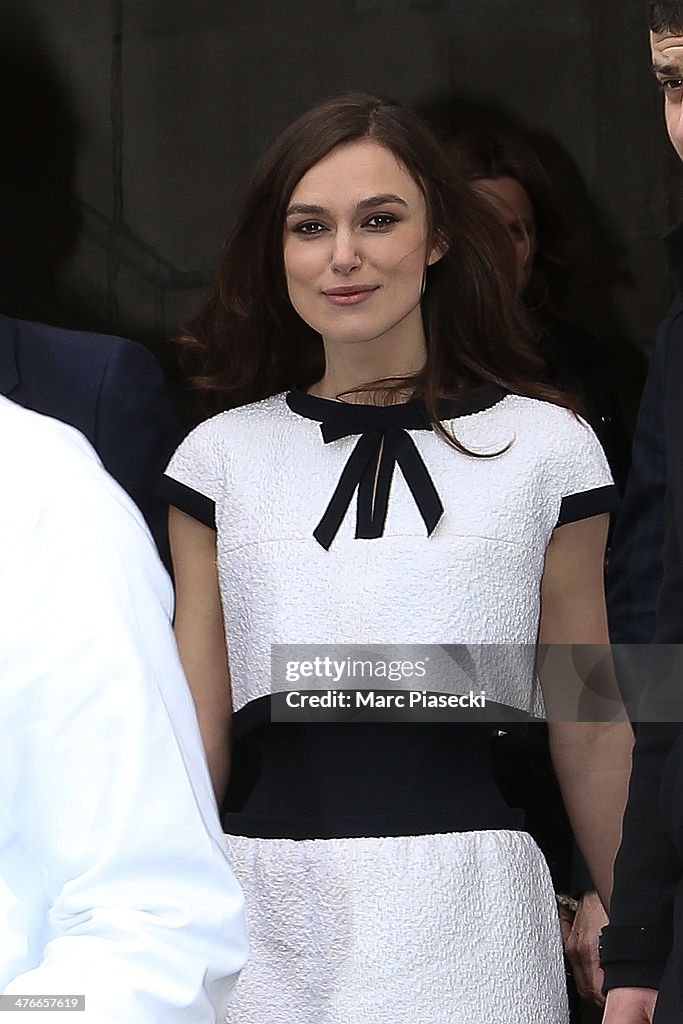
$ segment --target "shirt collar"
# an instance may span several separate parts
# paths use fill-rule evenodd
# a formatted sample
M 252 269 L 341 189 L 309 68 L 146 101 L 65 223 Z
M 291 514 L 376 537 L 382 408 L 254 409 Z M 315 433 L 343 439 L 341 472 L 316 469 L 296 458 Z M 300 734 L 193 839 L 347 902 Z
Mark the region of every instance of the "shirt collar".
M 312 395 L 293 388 L 286 396 L 286 402 L 292 411 L 306 418 L 323 422 L 331 419 L 343 421 L 349 427 L 346 434 L 361 433 L 368 429 L 397 427 L 407 429 L 431 429 L 424 402 L 417 400 L 384 406 L 372 406 L 361 403 L 341 402 Z M 486 383 L 466 390 L 453 397 L 441 399 L 437 402 L 439 418 L 443 420 L 464 416 L 483 411 L 497 404 L 506 395 L 502 388 L 492 383 Z

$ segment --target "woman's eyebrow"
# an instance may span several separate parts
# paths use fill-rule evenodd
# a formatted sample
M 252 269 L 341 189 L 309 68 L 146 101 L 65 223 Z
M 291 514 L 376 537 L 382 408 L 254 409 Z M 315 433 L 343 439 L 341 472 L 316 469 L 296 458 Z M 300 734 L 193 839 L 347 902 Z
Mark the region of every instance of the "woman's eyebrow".
M 408 206 L 407 202 L 398 195 L 387 193 L 381 194 L 369 197 L 360 201 L 356 205 L 356 209 L 360 210 L 389 203 L 396 203 L 406 207 Z
M 371 196 L 361 200 L 355 204 L 356 210 L 362 210 L 389 203 L 399 204 L 405 207 L 408 206 L 407 202 L 399 196 L 391 193 L 383 193 L 377 195 Z M 318 205 L 297 203 L 289 207 L 286 212 L 286 216 L 301 214 L 308 215 L 327 215 L 331 212 L 326 208 Z
M 286 210 L 286 217 L 294 214 L 321 215 L 329 214 L 329 210 L 322 206 L 306 204 L 294 204 Z

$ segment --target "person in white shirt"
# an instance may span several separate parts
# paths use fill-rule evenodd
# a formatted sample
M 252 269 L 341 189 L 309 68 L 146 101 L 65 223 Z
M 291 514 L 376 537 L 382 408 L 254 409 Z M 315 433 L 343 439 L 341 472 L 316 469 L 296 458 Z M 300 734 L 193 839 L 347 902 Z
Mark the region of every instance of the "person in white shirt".
M 222 835 L 192 705 L 171 630 L 172 589 L 149 534 L 132 502 L 102 468 L 90 446 L 75 430 L 0 398 L 0 898 L 0 990 L 6 996 L 85 995 L 85 1011 L 63 1011 L 58 1020 L 89 1024 L 210 1024 L 221 1019 L 247 950 L 242 894 L 222 851 Z M 1 1017 L 2 1022 L 55 1020 L 45 1012 L 15 1010 Z

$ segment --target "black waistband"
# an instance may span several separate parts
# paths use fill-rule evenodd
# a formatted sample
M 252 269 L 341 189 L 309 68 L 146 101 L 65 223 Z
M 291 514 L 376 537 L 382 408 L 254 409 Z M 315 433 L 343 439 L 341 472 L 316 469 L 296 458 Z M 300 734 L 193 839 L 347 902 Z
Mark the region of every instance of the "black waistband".
M 252 728 L 235 732 L 231 783 L 222 808 L 223 826 L 228 833 L 265 838 L 316 839 L 369 836 L 392 836 L 489 829 L 515 829 L 523 826 L 522 812 L 507 805 L 496 782 L 493 751 L 497 731 L 490 724 L 438 723 L 254 723 Z
M 226 834 L 253 838 L 298 840 L 348 838 L 369 838 L 411 836 L 497 829 L 523 830 L 524 812 L 515 808 L 496 808 L 495 820 L 492 820 L 491 808 L 471 806 L 465 813 L 456 813 L 452 810 L 439 813 L 402 813 L 398 815 L 382 815 L 306 818 L 250 815 L 226 812 L 222 815 L 222 824 Z

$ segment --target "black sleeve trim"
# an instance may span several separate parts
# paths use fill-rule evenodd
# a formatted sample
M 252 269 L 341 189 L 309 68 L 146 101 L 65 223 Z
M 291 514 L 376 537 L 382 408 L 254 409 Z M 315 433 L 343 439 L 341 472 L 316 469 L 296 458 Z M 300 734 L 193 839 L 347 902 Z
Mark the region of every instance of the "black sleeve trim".
M 661 961 L 659 965 L 639 963 L 617 963 L 609 964 L 604 967 L 604 982 L 602 991 L 605 996 L 610 989 L 621 988 L 644 988 L 659 989 L 664 970 L 665 963 Z
M 605 975 L 604 991 L 620 987 L 635 987 L 658 988 L 665 966 L 670 946 L 660 931 L 650 928 L 630 926 L 617 926 L 611 925 L 602 930 L 600 942 L 600 959 Z
M 620 503 L 619 492 L 614 484 L 605 486 L 566 496 L 562 499 L 557 525 L 564 525 L 604 513 L 616 511 Z
M 216 530 L 215 504 L 214 500 L 175 479 L 167 474 L 163 474 L 158 489 L 159 495 L 164 501 L 186 513 L 212 529 Z

